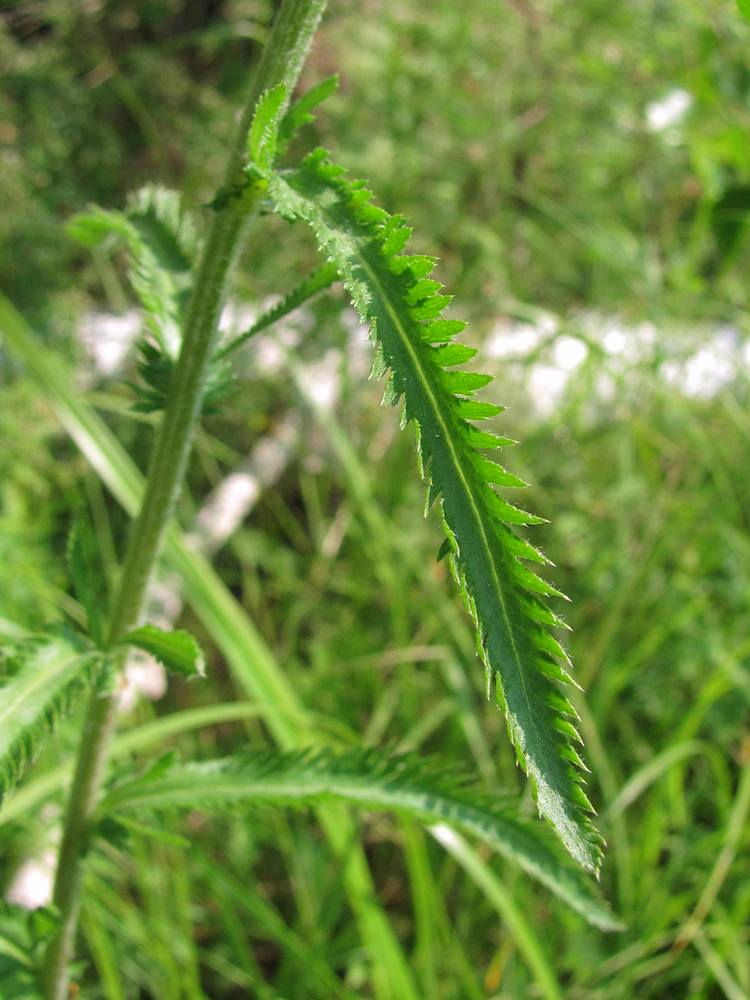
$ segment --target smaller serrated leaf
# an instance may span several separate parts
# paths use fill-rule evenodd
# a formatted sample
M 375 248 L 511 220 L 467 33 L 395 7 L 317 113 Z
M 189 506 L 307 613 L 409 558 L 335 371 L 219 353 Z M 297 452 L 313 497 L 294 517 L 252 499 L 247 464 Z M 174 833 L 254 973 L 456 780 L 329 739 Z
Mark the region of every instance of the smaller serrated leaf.
M 339 81 L 338 75 L 334 74 L 324 79 L 310 89 L 291 105 L 280 124 L 278 136 L 278 143 L 279 149 L 284 150 L 300 129 L 315 120 L 312 112 L 337 90 Z
M 440 562 L 445 558 L 452 553 L 454 549 L 454 545 L 448 537 L 446 537 L 441 544 L 436 557 L 436 561 Z
M 127 383 L 136 394 L 136 399 L 131 408 L 134 412 L 153 413 L 166 408 L 171 382 L 176 364 L 175 359 L 160 346 L 143 339 L 138 344 L 139 357 L 137 367 L 142 383 Z M 235 382 L 230 363 L 224 360 L 224 351 L 212 358 L 205 380 L 201 405 L 201 414 L 212 415 L 218 412 L 222 404 L 235 388 Z
M 477 349 L 468 346 L 455 341 L 434 348 L 432 356 L 439 365 L 444 368 L 463 363 L 472 359 L 477 353 Z
M 287 85 L 282 82 L 264 92 L 259 99 L 248 135 L 248 152 L 251 163 L 265 173 L 272 167 L 276 153 L 280 120 L 287 97 Z
M 467 325 L 465 321 L 452 319 L 437 319 L 422 326 L 422 336 L 425 341 L 432 343 L 437 343 L 446 342 L 452 340 L 454 336 L 463 331 Z
M 153 656 L 168 670 L 184 677 L 205 676 L 205 660 L 201 649 L 194 637 L 186 630 L 163 630 L 151 624 L 147 624 L 129 632 L 118 641 L 118 645 L 127 645 L 135 647 Z
M 90 649 L 81 649 L 81 637 L 38 636 L 4 648 L 0 657 L 0 801 L 5 792 L 11 789 L 26 768 L 36 757 L 43 740 L 54 728 L 59 718 L 68 713 L 77 702 L 75 695 L 94 684 L 98 675 L 97 667 L 101 665 L 101 656 Z
M 505 411 L 505 407 L 501 405 L 473 399 L 456 398 L 455 404 L 460 415 L 467 420 L 484 420 L 489 419 Z
M 189 247 L 191 224 L 187 216 L 181 215 L 178 200 L 171 192 L 162 191 L 157 195 L 144 189 L 131 198 L 132 218 L 125 212 L 107 210 L 94 206 L 72 218 L 67 227 L 68 234 L 89 247 L 99 244 L 107 237 L 112 237 L 126 247 L 130 264 L 128 278 L 145 314 L 146 324 L 151 334 L 165 352 L 176 357 L 178 352 L 181 308 L 189 285 L 190 273 L 182 268 L 171 270 L 175 265 L 174 253 L 168 253 L 169 232 L 173 238 L 172 252 L 181 240 Z M 171 226 L 177 226 L 179 231 L 171 232 Z M 145 205 L 152 206 L 147 212 Z
M 190 272 L 197 249 L 198 240 L 196 226 L 191 214 L 183 208 L 181 195 L 177 192 L 158 185 L 146 185 L 127 196 L 126 215 L 138 231 L 142 239 L 151 249 L 160 267 L 176 274 Z
M 40 960 L 51 937 L 59 928 L 61 920 L 59 911 L 53 907 L 42 907 L 32 910 L 0 901 L 0 999 L 5 1000 L 45 1000 L 38 979 Z
M 247 330 L 239 334 L 217 352 L 215 360 L 221 360 L 252 338 L 301 306 L 319 292 L 328 288 L 338 280 L 338 272 L 333 264 L 327 263 L 314 271 L 279 302 L 261 315 Z
M 452 392 L 457 394 L 468 395 L 485 386 L 491 382 L 493 377 L 490 375 L 477 372 L 461 371 L 447 371 L 443 370 L 441 373 L 441 379 L 444 385 Z
M 623 927 L 600 896 L 594 883 L 567 860 L 544 827 L 526 819 L 508 798 L 495 794 L 491 798 L 472 788 L 466 777 L 446 768 L 443 762 L 410 755 L 388 757 L 376 751 L 358 750 L 340 754 L 324 749 L 288 752 L 268 751 L 173 767 L 160 779 L 148 782 L 140 780 L 114 788 L 100 805 L 100 815 L 122 816 L 123 812 L 187 808 L 219 813 L 265 804 L 300 808 L 333 799 L 376 811 L 394 811 L 428 823 L 442 822 L 475 836 L 550 889 L 594 925 L 611 932 Z

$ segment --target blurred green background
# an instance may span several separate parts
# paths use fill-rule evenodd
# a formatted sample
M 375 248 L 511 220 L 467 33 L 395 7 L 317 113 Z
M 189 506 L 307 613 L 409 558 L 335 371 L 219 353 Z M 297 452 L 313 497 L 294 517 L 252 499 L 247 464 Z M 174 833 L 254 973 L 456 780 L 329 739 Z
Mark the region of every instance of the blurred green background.
M 748 270 L 750 254 L 750 27 L 729 0 L 669 4 L 644 0 L 433 0 L 332 0 L 302 84 L 339 72 L 340 86 L 291 153 L 323 144 L 415 226 L 415 248 L 441 257 L 440 274 L 495 380 L 488 394 L 511 407 L 501 429 L 521 441 L 508 464 L 533 484 L 525 503 L 551 520 L 533 536 L 555 562 L 554 581 L 571 596 L 569 648 L 586 693 L 577 700 L 592 773 L 589 786 L 609 848 L 602 886 L 628 929 L 603 935 L 495 857 L 483 856 L 517 904 L 559 992 L 541 985 L 513 928 L 441 847 L 424 833 L 384 817 L 362 821 L 362 835 L 378 892 L 426 1000 L 555 996 L 585 1000 L 750 997 L 750 674 L 750 459 Z M 498 712 L 484 701 L 482 672 L 451 581 L 435 561 L 440 525 L 425 519 L 411 440 L 365 378 L 367 348 L 340 291 L 335 288 L 243 355 L 246 378 L 223 414 L 206 419 L 196 447 L 182 523 L 212 531 L 205 500 L 239 471 L 255 484 L 239 527 L 213 543 L 221 576 L 247 610 L 323 732 L 342 742 L 429 752 L 479 775 L 486 788 L 524 790 Z M 132 358 L 117 359 L 117 340 L 138 327 L 119 255 L 83 252 L 65 234 L 66 219 L 92 201 L 114 209 L 147 180 L 180 189 L 201 214 L 220 176 L 229 133 L 273 11 L 263 0 L 30 1 L 0 4 L 0 285 L 54 355 L 76 368 L 79 386 L 144 469 L 152 428 L 130 413 Z M 180 826 L 191 848 L 137 842 L 127 854 L 112 848 L 93 865 L 83 923 L 86 965 L 81 996 L 94 1000 L 258 997 L 291 1000 L 373 996 L 373 960 L 363 948 L 333 859 L 313 816 L 261 812 L 219 823 L 194 814 Z M 23 366 L 0 346 L 0 617 L 32 628 L 72 610 L 64 570 L 65 539 L 74 509 L 90 507 L 109 569 L 122 549 L 126 520 L 64 434 Z M 236 320 L 302 279 L 315 260 L 307 234 L 265 218 L 255 225 L 232 295 Z M 131 694 L 123 725 L 238 696 L 226 664 L 166 580 L 159 610 L 180 614 L 209 647 L 209 680 L 200 687 L 176 683 L 154 703 Z M 41 886 L 59 802 L 53 795 L 42 808 L 0 812 L 1 889 L 18 892 L 19 866 L 34 861 Z M 263 722 L 226 722 L 169 743 L 200 757 L 269 742 Z M 35 782 L 75 746 L 75 725 L 63 727 L 30 779 Z

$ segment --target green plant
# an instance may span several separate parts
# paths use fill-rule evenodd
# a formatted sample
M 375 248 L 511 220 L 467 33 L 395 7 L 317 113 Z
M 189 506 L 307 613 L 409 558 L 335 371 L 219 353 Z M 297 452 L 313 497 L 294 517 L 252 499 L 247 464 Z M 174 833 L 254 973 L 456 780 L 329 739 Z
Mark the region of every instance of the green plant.
M 618 925 L 583 874 L 561 858 L 543 828 L 522 818 L 516 806 L 487 799 L 414 759 L 370 753 L 309 752 L 253 755 L 183 766 L 164 756 L 140 775 L 107 772 L 114 726 L 114 683 L 126 646 L 142 648 L 185 677 L 203 673 L 202 654 L 190 634 L 141 623 L 146 589 L 164 540 L 198 593 L 202 571 L 168 525 L 186 473 L 196 423 L 201 415 L 221 408 L 234 381 L 228 359 L 253 336 L 341 277 L 376 343 L 375 378 L 388 374 L 386 401 L 402 404 L 403 423 L 417 427 L 421 474 L 428 484 L 427 509 L 439 505 L 447 535 L 440 557 L 448 557 L 476 627 L 478 652 L 485 666 L 488 690 L 505 710 L 516 756 L 531 778 L 540 812 L 550 821 L 575 862 L 598 873 L 603 844 L 589 817 L 591 808 L 583 791 L 574 710 L 562 691 L 570 680 L 565 652 L 551 631 L 564 625 L 542 600 L 560 594 L 526 565 L 548 561 L 513 529 L 540 520 L 506 501 L 494 488 L 519 488 L 525 484 L 484 453 L 514 443 L 476 427 L 502 410 L 474 397 L 490 377 L 459 368 L 476 353 L 454 339 L 465 324 L 442 315 L 450 300 L 431 277 L 433 258 L 403 253 L 410 234 L 402 219 L 375 207 L 364 185 L 348 181 L 322 150 L 311 153 L 297 167 L 278 169 L 277 158 L 335 84 L 327 80 L 290 106 L 291 95 L 326 0 L 285 0 L 259 66 L 250 99 L 239 124 L 223 184 L 209 206 L 212 221 L 202 244 L 175 194 L 145 188 L 120 213 L 95 208 L 71 220 L 70 234 L 91 247 L 110 240 L 125 241 L 132 263 L 130 281 L 147 317 L 134 410 L 161 415 L 144 489 L 91 414 L 74 401 L 30 341 L 22 323 L 8 305 L 0 303 L 0 318 L 7 340 L 48 389 L 74 437 L 136 515 L 112 604 L 102 600 L 96 548 L 84 523 L 71 531 L 68 558 L 71 581 L 82 610 L 82 633 L 28 637 L 7 648 L 0 722 L 0 760 L 5 788 L 10 788 L 55 722 L 87 689 L 90 700 L 66 811 L 54 896 L 55 912 L 44 926 L 44 959 L 37 946 L 7 948 L 15 977 L 41 965 L 41 990 L 51 1000 L 67 996 L 86 856 L 101 838 L 115 841 L 132 833 L 170 840 L 156 820 L 151 826 L 137 815 L 180 806 L 219 809 L 266 802 L 302 804 L 338 801 L 394 811 L 428 822 L 443 821 L 474 834 L 501 851 L 599 926 L 611 929 Z M 244 333 L 225 344 L 218 343 L 218 320 L 248 223 L 261 206 L 311 226 L 327 262 Z M 380 978 L 382 995 L 415 995 L 382 912 L 365 901 L 367 871 L 355 856 L 347 880 L 367 943 L 394 958 Z M 277 738 L 316 745 L 323 742 L 270 663 L 264 679 L 248 682 L 276 705 Z M 214 617 L 236 613 L 226 595 L 202 581 L 203 593 Z M 334 845 L 343 850 L 346 828 L 340 813 L 327 812 L 320 817 Z M 251 628 L 236 626 L 240 645 L 254 642 Z M 256 647 L 250 651 L 254 661 L 267 655 Z

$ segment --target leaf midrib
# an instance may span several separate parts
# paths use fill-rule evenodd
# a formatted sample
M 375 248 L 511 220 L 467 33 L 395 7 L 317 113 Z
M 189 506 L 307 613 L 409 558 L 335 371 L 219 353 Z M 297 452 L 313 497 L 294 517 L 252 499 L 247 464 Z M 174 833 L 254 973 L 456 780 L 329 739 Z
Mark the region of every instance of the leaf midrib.
M 481 514 L 476 504 L 454 445 L 451 435 L 429 381 L 424 373 L 421 361 L 401 321 L 399 314 L 392 306 L 386 290 L 375 272 L 370 266 L 364 254 L 360 252 L 359 257 L 361 265 L 376 288 L 404 347 L 410 355 L 418 377 L 428 400 L 436 421 L 442 430 L 456 474 L 461 483 L 472 518 L 478 529 L 489 565 L 494 587 L 512 649 L 531 723 L 533 726 L 533 714 L 520 655 L 507 609 L 505 598 Z

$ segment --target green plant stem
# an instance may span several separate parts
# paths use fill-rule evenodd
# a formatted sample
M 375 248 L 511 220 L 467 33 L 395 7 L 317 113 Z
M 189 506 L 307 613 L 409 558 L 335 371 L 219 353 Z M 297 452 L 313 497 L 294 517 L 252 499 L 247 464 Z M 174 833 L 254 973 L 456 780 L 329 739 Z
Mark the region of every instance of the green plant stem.
M 202 254 L 185 322 L 181 351 L 170 386 L 169 400 L 152 453 L 144 499 L 130 537 L 109 627 L 109 644 L 120 638 L 140 617 L 148 583 L 184 479 L 196 421 L 201 408 L 204 386 L 229 277 L 239 252 L 246 225 L 254 205 L 243 199 L 235 200 L 215 214 Z M 61 915 L 61 924 L 46 953 L 43 974 L 45 994 L 48 1000 L 65 1000 L 68 993 L 70 964 L 79 913 L 85 851 L 89 826 L 101 786 L 114 724 L 115 693 L 94 693 L 88 708 L 66 812 L 53 899 Z M 231 148 L 224 183 L 229 188 L 241 180 L 246 136 L 258 98 L 264 91 L 284 81 L 288 94 L 292 92 L 327 0 L 284 0 L 259 66 Z

